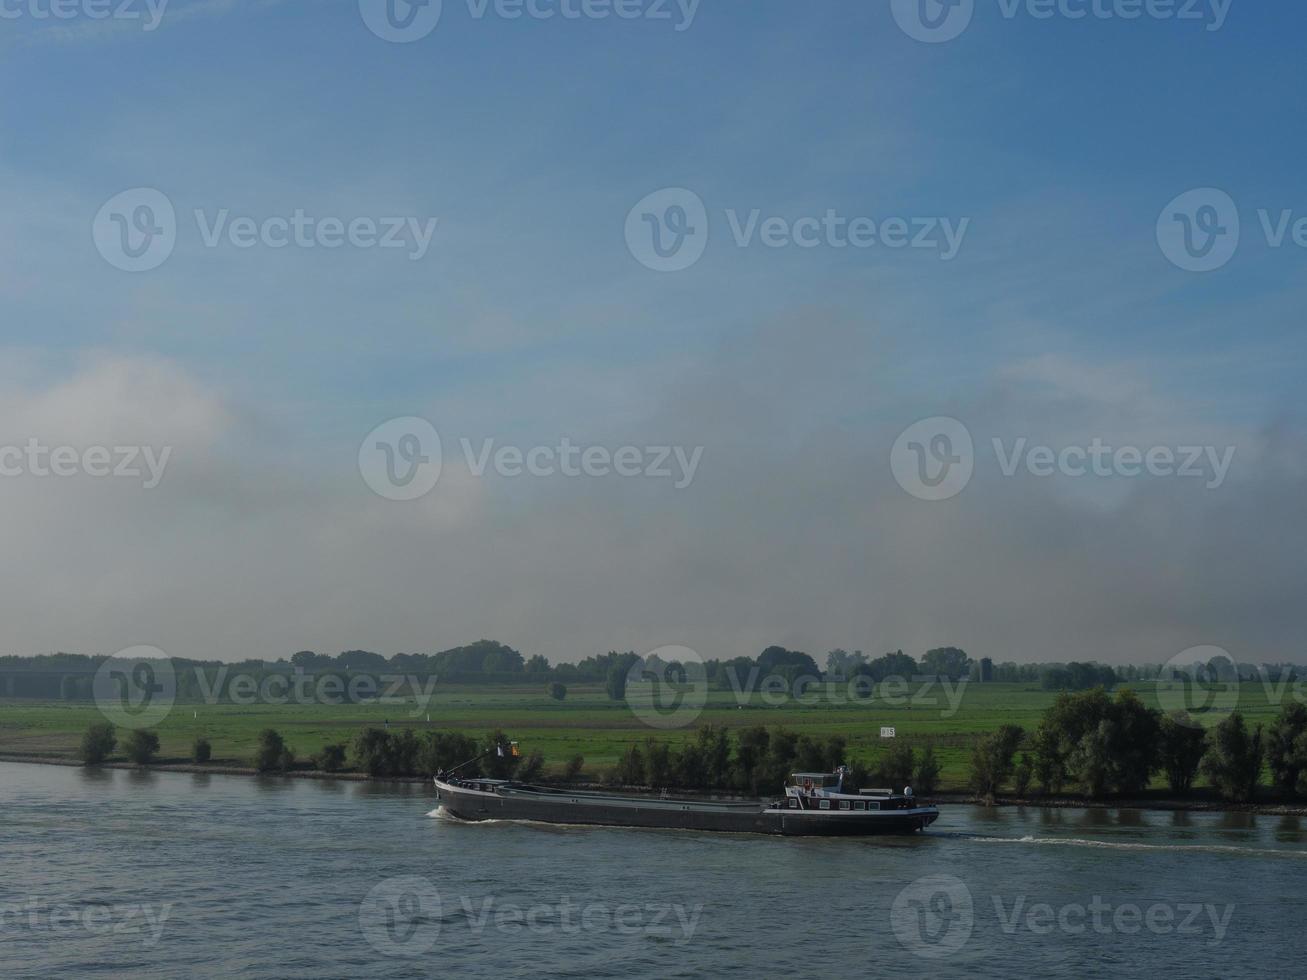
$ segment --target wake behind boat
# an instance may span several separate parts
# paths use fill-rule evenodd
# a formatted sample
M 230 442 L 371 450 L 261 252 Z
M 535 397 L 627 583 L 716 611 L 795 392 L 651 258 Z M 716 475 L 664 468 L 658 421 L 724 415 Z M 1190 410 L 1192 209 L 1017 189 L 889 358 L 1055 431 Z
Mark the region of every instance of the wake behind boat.
M 458 778 L 445 772 L 434 777 L 438 796 L 447 813 L 464 820 L 526 820 L 553 823 L 769 834 L 791 836 L 859 836 L 911 833 L 925 829 L 939 817 L 937 806 L 919 804 L 908 788 L 901 794 L 878 788 L 851 793 L 843 792 L 844 768 L 834 773 L 793 773 L 782 798 L 767 802 L 730 802 L 612 794 L 546 787 L 509 780 L 482 778 Z

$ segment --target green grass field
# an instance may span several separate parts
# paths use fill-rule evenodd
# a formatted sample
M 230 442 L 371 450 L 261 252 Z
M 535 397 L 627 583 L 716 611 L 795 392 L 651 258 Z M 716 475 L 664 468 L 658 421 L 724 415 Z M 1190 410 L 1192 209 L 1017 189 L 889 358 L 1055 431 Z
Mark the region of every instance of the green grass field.
M 871 763 L 887 742 L 880 737 L 881 726 L 894 726 L 897 738 L 917 748 L 932 741 L 943 766 L 941 790 L 965 788 L 970 750 L 977 735 L 1011 723 L 1032 731 L 1056 695 L 1027 685 L 971 684 L 953 693 L 955 709 L 939 685 L 923 691 L 921 683 L 910 683 L 896 697 L 886 698 L 880 689 L 870 701 L 850 701 L 839 692 L 834 698 L 822 693 L 771 705 L 757 693 L 740 705 L 733 691 L 713 691 L 694 725 L 665 731 L 648 727 L 626 705 L 610 702 L 600 686 L 571 686 L 563 703 L 550 699 L 542 689 L 495 686 L 445 687 L 423 708 L 414 703 L 341 705 L 301 704 L 239 706 L 178 703 L 156 728 L 161 740 L 160 761 L 187 761 L 195 738 L 204 735 L 212 741 L 214 764 L 246 765 L 252 757 L 258 732 L 269 727 L 279 730 L 302 760 L 330 742 L 349 742 L 360 728 L 384 723 L 418 730 L 455 730 L 478 736 L 498 727 L 520 742 L 524 752 L 543 751 L 549 770 L 558 770 L 576 753 L 585 757 L 584 773 L 597 776 L 614 764 L 626 745 L 650 738 L 678 742 L 692 736 L 695 725 L 709 722 L 735 728 L 761 724 L 813 735 L 843 735 L 848 741 L 851 758 Z M 72 758 L 85 727 L 104 718 L 93 704 L 0 700 L 0 753 Z M 1238 707 L 1251 722 L 1269 723 L 1279 712 L 1260 683 L 1242 684 Z M 1146 704 L 1157 705 L 1153 683 L 1134 687 Z

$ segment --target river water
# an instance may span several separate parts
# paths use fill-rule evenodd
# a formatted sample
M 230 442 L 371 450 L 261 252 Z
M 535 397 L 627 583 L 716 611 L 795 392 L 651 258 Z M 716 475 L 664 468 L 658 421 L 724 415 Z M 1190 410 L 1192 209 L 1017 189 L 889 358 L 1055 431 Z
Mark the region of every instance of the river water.
M 929 833 L 906 839 L 813 840 L 514 824 L 467 824 L 441 816 L 427 786 L 76 769 L 0 763 L 0 976 L 500 977 L 881 976 L 1207 977 L 1300 975 L 1307 936 L 1307 827 L 1296 817 L 1099 810 L 985 809 L 950 805 Z

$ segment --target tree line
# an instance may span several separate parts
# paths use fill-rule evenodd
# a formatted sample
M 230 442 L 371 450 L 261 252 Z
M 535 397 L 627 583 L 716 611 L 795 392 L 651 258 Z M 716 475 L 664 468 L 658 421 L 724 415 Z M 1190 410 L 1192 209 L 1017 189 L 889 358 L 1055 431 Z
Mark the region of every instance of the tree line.
M 872 658 L 860 651 L 832 650 L 825 655 L 824 669 L 806 652 L 772 645 L 757 655 L 707 660 L 693 668 L 713 689 L 756 690 L 770 678 L 780 677 L 792 689 L 801 691 L 806 683 L 865 678 L 877 683 L 892 677 L 938 676 L 960 681 L 1036 684 L 1048 691 L 1077 691 L 1157 679 L 1175 679 L 1184 674 L 1200 680 L 1298 680 L 1307 678 L 1307 668 L 1290 665 L 1247 665 L 1220 656 L 1187 671 L 1156 665 L 1110 666 L 1093 662 L 997 663 L 990 657 L 973 658 L 956 646 L 928 649 L 919 659 L 898 650 Z M 287 658 L 229 663 L 173 658 L 178 700 L 230 699 L 237 678 L 259 682 L 268 677 L 301 671 L 319 678 L 335 677 L 343 697 L 349 699 L 349 681 L 358 675 L 438 678 L 441 683 L 539 683 L 560 701 L 569 683 L 601 683 L 614 700 L 622 700 L 632 670 L 687 672 L 686 665 L 666 664 L 630 651 L 590 655 L 575 663 L 552 664 L 539 653 L 528 657 L 508 645 L 485 639 L 432 654 L 399 653 L 388 657 L 367 650 L 351 650 L 331 655 L 302 650 Z M 0 671 L 9 686 L 0 690 L 0 696 L 85 700 L 92 698 L 91 677 L 106 657 L 60 653 L 33 657 L 0 656 Z
M 1182 797 L 1190 794 L 1200 774 L 1224 801 L 1249 804 L 1261 788 L 1264 770 L 1269 770 L 1272 787 L 1284 796 L 1307 795 L 1307 706 L 1291 701 L 1267 729 L 1260 723 L 1250 727 L 1241 713 L 1235 711 L 1209 731 L 1185 711 L 1165 713 L 1146 707 L 1132 691 L 1120 690 L 1114 698 L 1101 688 L 1092 691 L 1062 694 L 1046 712 L 1033 734 L 1008 724 L 978 739 L 971 758 L 971 786 L 981 797 L 992 800 L 1007 787 L 1018 797 L 1028 797 L 1033 790 L 1048 796 L 1074 789 L 1091 798 L 1137 795 L 1148 788 L 1157 774 L 1163 776 L 1171 793 Z

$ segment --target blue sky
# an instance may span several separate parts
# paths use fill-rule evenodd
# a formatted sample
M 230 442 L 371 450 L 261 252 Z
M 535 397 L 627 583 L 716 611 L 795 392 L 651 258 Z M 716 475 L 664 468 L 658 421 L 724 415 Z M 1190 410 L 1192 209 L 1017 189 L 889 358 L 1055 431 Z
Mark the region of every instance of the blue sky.
M 1223 643 L 1252 658 L 1295 655 L 1292 615 L 1277 592 L 1302 571 L 1302 520 L 1289 491 L 1301 487 L 1304 249 L 1266 246 L 1256 212 L 1307 214 L 1302 172 L 1303 11 L 1235 0 L 1224 22 L 1004 17 L 999 0 L 979 0 L 971 27 L 947 44 L 915 41 L 897 26 L 888 3 L 702 2 L 687 30 L 660 21 L 479 19 L 451 0 L 429 37 L 394 45 L 368 31 L 356 2 L 171 1 L 154 32 L 133 23 L 0 19 L 0 168 L 4 391 L 13 442 L 66 430 L 94 441 L 97 419 L 127 419 L 112 437 L 175 443 L 175 480 L 121 501 L 97 487 L 8 482 L 10 519 L 53 528 L 14 556 L 41 569 L 33 584 L 105 595 L 61 623 L 7 610 L 12 652 L 111 650 L 156 639 L 178 654 L 282 653 L 301 648 L 435 649 L 487 635 L 557 659 L 675 642 L 729 656 L 773 640 L 811 649 L 955 644 L 1005 658 L 1053 657 L 1052 637 L 1076 633 L 1069 654 L 1160 662 L 1188 644 Z M 1239 445 L 1227 492 L 1202 494 L 1174 481 L 1003 481 L 988 466 L 955 502 L 923 503 L 894 486 L 885 458 L 898 431 L 932 415 L 962 418 L 977 438 Z M 460 479 L 448 453 L 460 437 L 533 445 L 563 436 L 600 443 L 704 445 L 701 473 L 684 494 L 638 483 Z M 301 209 L 313 215 L 439 218 L 430 250 L 417 262 L 396 251 L 204 247 L 191 212 L 276 217 Z M 968 219 L 966 237 L 951 261 L 930 250 L 735 247 L 726 213 Z M 431 498 L 408 509 L 367 493 L 354 460 L 365 433 L 393 416 L 426 416 L 442 434 L 448 471 Z M 161 190 L 179 215 L 176 249 L 157 270 L 125 274 L 98 254 L 89 227 L 107 199 L 139 186 Z M 645 194 L 684 186 L 704 200 L 710 232 L 704 258 L 680 273 L 654 273 L 634 258 L 622 233 L 628 212 Z M 1230 194 L 1243 224 L 1238 253 L 1217 271 L 1190 273 L 1167 261 L 1154 231 L 1164 206 L 1185 191 L 1208 186 Z M 1159 512 L 1176 521 L 1182 554 L 1145 539 Z M 1017 601 L 1032 577 L 1049 583 L 1037 617 Z M 87 525 L 65 526 L 50 500 L 66 491 Z M 990 595 L 961 573 L 995 567 Z M 1123 552 L 1099 554 L 1087 544 L 1120 534 Z M 197 552 L 214 556 L 207 574 L 188 564 Z M 51 562 L 51 541 L 80 571 Z

